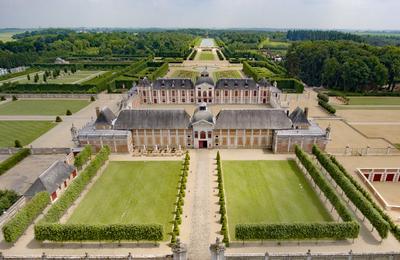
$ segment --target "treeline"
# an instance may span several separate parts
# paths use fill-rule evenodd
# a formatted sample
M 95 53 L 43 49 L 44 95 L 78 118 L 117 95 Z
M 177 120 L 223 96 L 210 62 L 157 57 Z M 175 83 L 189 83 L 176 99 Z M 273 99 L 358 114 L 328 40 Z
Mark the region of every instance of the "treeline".
M 369 90 L 374 91 L 387 84 L 389 85 L 388 90 L 393 91 L 396 82 L 400 77 L 400 70 L 397 64 L 400 64 L 400 47 L 389 46 L 381 48 L 349 41 L 306 41 L 295 43 L 289 48 L 286 58 L 285 65 L 289 75 L 300 78 L 305 83 L 312 86 L 325 86 L 339 90 L 354 92 L 360 92 Z
M 288 40 L 294 41 L 315 40 L 349 40 L 358 42 L 362 42 L 363 40 L 361 36 L 349 33 L 346 33 L 338 31 L 328 30 L 330 31 L 322 30 L 289 30 L 286 36 Z

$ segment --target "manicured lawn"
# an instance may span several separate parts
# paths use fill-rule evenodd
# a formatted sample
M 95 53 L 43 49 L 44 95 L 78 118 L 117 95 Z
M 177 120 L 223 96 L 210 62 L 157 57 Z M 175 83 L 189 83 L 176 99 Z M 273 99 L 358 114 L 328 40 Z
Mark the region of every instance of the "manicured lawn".
M 199 73 L 195 71 L 183 70 L 177 70 L 173 72 L 171 77 L 174 78 L 191 78 L 194 82 L 196 78 L 199 74 Z
M 228 70 L 224 71 L 218 71 L 214 72 L 214 77 L 216 81 L 220 79 L 221 78 L 242 78 L 240 73 L 238 72 L 240 71 L 232 70 Z
M 19 140 L 23 145 L 27 145 L 45 133 L 57 124 L 50 121 L 0 121 L 0 147 L 7 147 L 14 146 L 14 141 Z
M 70 73 L 69 70 L 65 75 L 64 71 L 62 71 L 60 76 L 53 78 L 51 76 L 47 78 L 47 83 L 52 84 L 77 84 L 91 79 L 104 73 L 106 72 L 104 71 L 94 71 L 82 70 L 78 70 L 78 71 L 74 73 Z M 28 80 L 26 76 L 17 81 L 20 83 L 24 83 L 35 84 L 34 79 L 34 75 L 37 73 L 31 73 L 30 76 L 30 80 Z M 38 72 L 39 77 L 39 81 L 36 83 L 44 83 L 43 80 L 43 76 L 44 72 L 42 70 L 39 74 Z
M 287 161 L 223 161 L 222 164 L 224 183 L 227 203 L 228 225 L 230 237 L 234 240 L 234 233 L 235 225 L 242 223 L 283 223 L 306 222 L 317 222 L 332 221 L 331 217 L 301 172 L 297 167 L 294 161 L 289 160 Z
M 215 58 L 214 54 L 210 51 L 202 51 L 197 55 L 199 55 L 198 60 L 214 60 Z
M 178 182 L 181 166 L 181 161 L 155 161 L 127 162 L 115 161 L 110 163 L 105 171 L 92 187 L 72 214 L 67 223 L 73 224 L 77 223 L 86 224 L 112 224 L 121 223 L 144 224 L 156 223 L 164 225 L 165 234 L 170 233 L 172 226 L 173 214 Z
M 79 100 L 55 99 L 51 100 L 47 99 L 40 100 L 36 99 L 34 100 L 23 100 L 11 101 L 4 104 L 0 105 L 0 115 L 65 115 L 68 108 L 73 113 L 77 112 L 88 105 L 90 102 L 87 100 Z
M 349 97 L 349 105 L 400 105 L 400 97 Z

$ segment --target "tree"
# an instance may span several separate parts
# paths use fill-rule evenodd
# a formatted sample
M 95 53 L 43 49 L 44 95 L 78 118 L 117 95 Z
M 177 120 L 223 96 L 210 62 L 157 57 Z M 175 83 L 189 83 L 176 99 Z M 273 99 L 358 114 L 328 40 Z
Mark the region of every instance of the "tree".
M 34 81 L 36 84 L 39 80 L 39 75 L 36 73 L 34 77 Z
M 68 109 L 66 112 L 67 117 L 68 116 L 72 115 L 72 112 Z
M 55 122 L 62 122 L 62 120 L 60 116 L 56 116 Z
M 47 79 L 46 74 L 43 74 L 43 82 L 47 82 Z
M 396 79 L 400 78 L 400 48 L 398 47 L 390 46 L 388 47 L 384 47 L 380 52 L 380 58 L 382 62 L 385 66 L 388 72 L 388 77 L 389 91 L 393 91 L 395 87 Z
M 27 80 L 30 81 L 30 74 L 27 74 Z

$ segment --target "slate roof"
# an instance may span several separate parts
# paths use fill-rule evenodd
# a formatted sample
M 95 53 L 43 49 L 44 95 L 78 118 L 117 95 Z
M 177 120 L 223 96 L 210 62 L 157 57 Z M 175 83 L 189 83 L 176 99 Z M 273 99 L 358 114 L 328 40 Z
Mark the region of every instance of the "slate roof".
M 193 89 L 194 87 L 194 85 L 191 79 L 179 78 L 162 78 L 155 80 L 153 84 L 153 89 L 161 89 L 165 88 L 172 89 L 170 88 L 183 89 Z
M 214 124 L 213 114 L 207 109 L 206 104 L 201 104 L 200 106 L 195 109 L 191 122 L 192 124 L 198 122 L 202 120 L 204 120 L 210 123 Z M 204 110 L 200 110 L 202 106 Z
M 215 129 L 289 129 L 292 127 L 292 123 L 283 110 L 279 109 L 248 109 L 246 110 L 221 110 L 216 117 Z
M 294 125 L 301 124 L 305 124 L 310 125 L 309 121 L 306 116 L 304 112 L 301 108 L 297 107 L 289 116 L 289 117 Z
M 266 87 L 272 87 L 272 85 L 269 81 L 264 78 L 263 78 L 257 83 L 261 86 Z
M 217 81 L 215 89 L 257 89 L 258 86 L 257 86 L 256 82 L 252 79 L 245 79 L 227 78 L 222 78 Z
M 190 117 L 188 113 L 183 109 L 165 109 L 161 110 L 149 109 L 130 109 L 128 110 L 122 110 L 118 116 L 114 124 L 114 129 L 117 130 L 144 129 L 187 129 L 190 123 Z
M 111 125 L 113 120 L 117 117 L 116 116 L 107 106 L 100 111 L 99 115 L 96 120 L 95 123 L 96 124 L 104 124 Z
M 46 191 L 50 194 L 58 189 L 58 188 L 70 175 L 75 169 L 75 167 L 61 160 L 55 162 L 39 176 L 29 189 L 26 191 L 25 196 L 32 197 L 37 193 L 42 191 Z
M 199 77 L 196 81 L 195 85 L 199 85 L 205 83 L 209 84 L 213 86 L 214 86 L 214 82 L 212 78 L 208 76 L 203 76 Z
M 139 79 L 138 84 L 138 86 L 146 87 L 151 86 L 151 82 L 149 81 L 147 77 L 142 78 L 144 79 Z

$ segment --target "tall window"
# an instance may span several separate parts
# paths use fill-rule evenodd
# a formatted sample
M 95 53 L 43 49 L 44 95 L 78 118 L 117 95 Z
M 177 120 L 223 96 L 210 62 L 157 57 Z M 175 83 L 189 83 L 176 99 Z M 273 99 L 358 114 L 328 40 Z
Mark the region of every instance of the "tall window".
M 153 91 L 153 96 L 157 96 L 157 91 Z
M 209 91 L 209 97 L 213 96 L 212 95 L 212 91 Z
M 255 90 L 253 95 L 256 96 L 257 96 L 257 91 Z
M 207 97 L 207 91 L 204 91 L 203 93 L 203 97 Z
M 198 95 L 200 98 L 201 94 L 201 91 L 198 91 Z
M 235 97 L 238 97 L 238 93 L 239 95 L 238 91 L 235 91 Z
M 227 98 L 228 94 L 228 91 L 226 89 L 225 91 L 225 95 Z
M 145 98 L 146 95 L 146 91 L 143 91 L 142 93 Z
M 246 98 L 248 95 L 248 91 L 246 89 L 245 94 Z
M 171 92 L 172 96 L 175 96 L 175 91 L 173 89 Z
M 182 90 L 181 95 L 184 96 L 185 96 L 185 92 L 186 91 Z
M 219 97 L 219 91 L 216 91 L 216 96 Z
M 212 132 L 210 131 L 208 131 L 208 138 L 212 138 Z
M 164 90 L 161 92 L 162 96 L 165 96 L 165 91 Z
M 198 138 L 198 131 L 195 131 L 194 136 L 195 134 L 195 138 Z
M 201 131 L 200 133 L 200 137 L 201 139 L 205 139 L 206 137 L 206 132 L 205 131 Z

